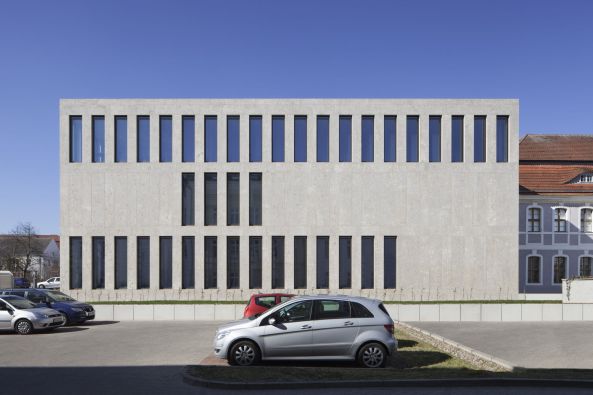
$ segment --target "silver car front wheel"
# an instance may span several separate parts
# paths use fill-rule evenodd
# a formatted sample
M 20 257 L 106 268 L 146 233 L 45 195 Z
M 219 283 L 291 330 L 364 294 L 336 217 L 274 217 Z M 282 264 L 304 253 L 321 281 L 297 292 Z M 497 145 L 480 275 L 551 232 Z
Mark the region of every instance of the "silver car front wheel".
M 360 349 L 358 357 L 358 361 L 361 366 L 369 368 L 373 368 L 384 367 L 387 359 L 387 354 L 384 346 L 378 343 L 370 343 L 365 345 Z
M 28 320 L 24 319 L 23 319 L 16 322 L 15 327 L 16 332 L 21 335 L 26 335 L 32 333 L 33 329 L 33 325 Z
M 250 366 L 256 364 L 259 360 L 260 357 L 259 350 L 253 342 L 249 341 L 241 341 L 233 345 L 230 352 L 229 358 L 229 362 L 231 365 L 246 366 Z

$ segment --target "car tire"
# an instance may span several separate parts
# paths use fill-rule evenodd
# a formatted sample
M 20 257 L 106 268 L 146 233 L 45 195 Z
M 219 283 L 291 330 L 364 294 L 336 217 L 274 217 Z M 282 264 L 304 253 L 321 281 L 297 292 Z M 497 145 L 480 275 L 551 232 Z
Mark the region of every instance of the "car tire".
M 31 322 L 25 319 L 19 319 L 15 324 L 14 328 L 16 332 L 20 335 L 27 335 L 33 332 L 33 326 Z
M 251 366 L 257 364 L 260 360 L 261 357 L 259 349 L 255 343 L 251 341 L 247 340 L 243 340 L 236 343 L 231 347 L 229 354 L 228 361 L 230 365 L 239 366 Z
M 43 285 L 39 285 L 40 290 L 41 289 L 45 289 L 45 285 L 41 284 Z
M 64 320 L 64 325 L 62 326 L 66 326 L 69 325 L 70 321 L 69 323 L 68 316 L 63 312 L 59 312 Z
M 388 357 L 386 349 L 382 344 L 376 342 L 372 342 L 364 345 L 360 348 L 358 353 L 357 360 L 360 366 L 367 368 L 380 368 L 385 367 Z

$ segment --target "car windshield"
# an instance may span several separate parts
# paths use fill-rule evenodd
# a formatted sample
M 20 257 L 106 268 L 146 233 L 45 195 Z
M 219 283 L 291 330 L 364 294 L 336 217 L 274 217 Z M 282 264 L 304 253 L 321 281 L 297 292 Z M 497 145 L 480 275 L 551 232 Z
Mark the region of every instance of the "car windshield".
M 36 304 L 35 304 L 28 300 L 24 299 L 18 299 L 14 298 L 16 299 L 7 299 L 6 301 L 11 304 L 11 305 L 17 309 L 28 309 L 37 308 Z
M 70 301 L 74 301 L 76 300 L 72 298 L 59 291 L 49 291 L 48 290 L 47 295 L 52 301 L 57 302 Z

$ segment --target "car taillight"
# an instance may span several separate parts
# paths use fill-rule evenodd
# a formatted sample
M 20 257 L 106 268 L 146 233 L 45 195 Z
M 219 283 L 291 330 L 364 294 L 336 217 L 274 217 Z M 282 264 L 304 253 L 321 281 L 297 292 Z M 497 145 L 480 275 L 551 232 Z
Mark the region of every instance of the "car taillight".
M 389 325 L 384 325 L 384 327 L 389 333 L 393 335 L 394 333 L 394 325 L 392 324 L 387 324 Z

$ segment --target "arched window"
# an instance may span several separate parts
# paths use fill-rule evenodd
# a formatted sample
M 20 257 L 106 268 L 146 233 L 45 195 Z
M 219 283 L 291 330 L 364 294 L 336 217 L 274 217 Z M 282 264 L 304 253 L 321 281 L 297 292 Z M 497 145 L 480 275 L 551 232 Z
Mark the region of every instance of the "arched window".
M 541 256 L 529 256 L 527 259 L 527 284 L 541 284 Z
M 541 208 L 535 207 L 529 207 L 528 210 L 528 216 L 527 231 L 530 232 L 540 232 L 541 230 Z
M 582 256 L 581 258 L 580 256 L 579 267 L 579 276 L 584 277 L 590 277 L 592 274 L 592 265 L 593 257 L 589 256 Z
M 566 256 L 555 256 L 553 263 L 553 284 L 561 284 L 562 280 L 566 278 L 567 260 Z
M 581 211 L 581 232 L 593 232 L 593 221 L 592 223 L 593 215 L 593 209 L 589 208 L 582 208 Z

